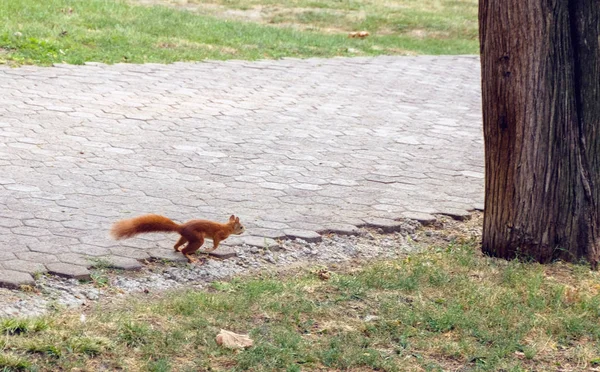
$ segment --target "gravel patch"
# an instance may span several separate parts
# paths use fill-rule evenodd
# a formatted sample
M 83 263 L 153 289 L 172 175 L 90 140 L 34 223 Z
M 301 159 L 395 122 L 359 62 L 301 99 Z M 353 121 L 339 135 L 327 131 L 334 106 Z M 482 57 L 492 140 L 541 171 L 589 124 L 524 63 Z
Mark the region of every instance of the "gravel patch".
M 57 308 L 75 308 L 89 305 L 95 302 L 116 297 L 126 296 L 131 293 L 152 292 L 183 288 L 200 288 L 213 281 L 226 279 L 238 275 L 250 274 L 263 270 L 271 271 L 283 269 L 287 267 L 328 265 L 360 260 L 395 258 L 416 252 L 420 249 L 418 231 L 421 223 L 411 220 L 402 221 L 396 232 L 386 234 L 380 229 L 360 229 L 357 235 L 346 236 L 340 235 L 323 235 L 321 242 L 308 242 L 301 239 L 280 241 L 277 245 L 261 248 L 244 245 L 234 247 L 238 257 L 225 260 L 208 258 L 203 265 L 166 262 L 150 262 L 137 272 L 97 270 L 92 273 L 92 280 L 88 282 L 47 275 L 37 278 L 35 285 L 25 287 L 20 290 L 0 289 L 0 317 L 13 316 L 26 317 L 42 315 Z

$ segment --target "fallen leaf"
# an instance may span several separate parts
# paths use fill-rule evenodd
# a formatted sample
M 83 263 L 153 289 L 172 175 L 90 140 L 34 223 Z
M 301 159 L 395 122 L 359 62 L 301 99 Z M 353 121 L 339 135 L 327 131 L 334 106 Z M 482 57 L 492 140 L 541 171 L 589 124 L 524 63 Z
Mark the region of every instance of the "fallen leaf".
M 317 272 L 318 276 L 321 280 L 326 280 L 330 279 L 331 275 L 331 274 L 328 270 L 324 269 L 320 270 Z
M 351 38 L 356 38 L 356 37 L 360 38 L 364 38 L 370 35 L 371 34 L 367 31 L 357 31 L 355 32 L 351 32 L 347 35 Z
M 367 315 L 366 317 L 365 315 L 364 321 L 367 322 L 378 320 L 381 317 L 374 315 Z
M 320 333 L 326 333 L 343 331 L 344 332 L 353 332 L 357 330 L 353 327 L 347 324 L 342 322 L 332 321 L 328 321 L 323 323 L 318 331 Z
M 253 345 L 253 340 L 246 334 L 237 334 L 233 332 L 221 329 L 219 334 L 216 336 L 216 340 L 217 344 L 225 347 L 231 349 L 242 349 L 247 348 Z

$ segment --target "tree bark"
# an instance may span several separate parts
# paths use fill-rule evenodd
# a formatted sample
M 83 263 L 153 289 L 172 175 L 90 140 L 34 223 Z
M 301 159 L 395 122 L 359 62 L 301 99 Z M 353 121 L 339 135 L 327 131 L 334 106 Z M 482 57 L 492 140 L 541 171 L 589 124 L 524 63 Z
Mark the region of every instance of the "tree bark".
M 486 167 L 485 189 L 486 193 L 482 249 L 487 254 L 508 259 L 518 258 L 531 259 L 544 263 L 557 259 L 575 261 L 585 258 L 595 267 L 600 257 L 600 0 L 480 0 L 479 10 L 482 77 L 482 93 Z

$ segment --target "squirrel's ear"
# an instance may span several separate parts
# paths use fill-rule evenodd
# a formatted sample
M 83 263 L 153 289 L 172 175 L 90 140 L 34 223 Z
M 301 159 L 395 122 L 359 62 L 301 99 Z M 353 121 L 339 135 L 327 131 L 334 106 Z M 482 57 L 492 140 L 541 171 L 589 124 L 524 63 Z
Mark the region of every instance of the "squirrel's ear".
M 235 223 L 239 223 L 239 217 L 236 217 L 235 219 Z
M 235 216 L 233 215 L 231 215 L 229 219 L 229 221 L 233 222 L 234 220 L 235 222 Z

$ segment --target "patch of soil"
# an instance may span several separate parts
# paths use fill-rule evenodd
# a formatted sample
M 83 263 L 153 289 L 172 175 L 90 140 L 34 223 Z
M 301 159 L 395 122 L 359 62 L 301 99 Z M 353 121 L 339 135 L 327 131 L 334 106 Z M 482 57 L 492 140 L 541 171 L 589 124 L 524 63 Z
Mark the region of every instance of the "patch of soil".
M 462 221 L 443 215 L 436 215 L 436 221 L 422 228 L 417 235 L 418 242 L 422 244 L 430 246 L 441 245 L 446 245 L 450 242 L 462 243 L 475 241 L 477 244 L 481 244 L 481 240 L 483 223 L 483 212 L 476 211 L 470 214 L 466 219 Z
M 358 21 L 366 19 L 366 13 L 363 11 L 345 11 L 333 9 L 309 8 L 284 8 L 276 5 L 264 6 L 259 4 L 247 9 L 232 9 L 222 5 L 211 3 L 191 3 L 186 0 L 129 0 L 135 4 L 148 6 L 161 5 L 177 8 L 201 14 L 208 15 L 221 19 L 267 24 L 277 27 L 286 28 L 290 27 L 302 30 L 313 30 L 317 27 L 311 24 L 304 24 L 300 22 L 294 22 L 293 20 L 304 13 L 311 12 L 325 12 L 333 14 L 337 17 L 345 17 L 354 21 Z M 318 31 L 326 33 L 346 33 L 351 30 L 330 26 L 324 27 L 318 27 Z
M 262 14 L 263 6 L 257 6 L 247 10 L 227 8 L 218 4 L 206 3 L 190 3 L 184 0 L 182 1 L 172 0 L 130 0 L 133 4 L 148 6 L 162 5 L 189 11 L 213 16 L 224 19 L 246 21 L 252 22 L 267 23 Z
M 441 39 L 446 39 L 450 38 L 450 34 L 449 32 L 439 31 L 430 31 L 422 29 L 414 29 L 405 33 L 405 35 L 409 36 L 416 39 L 424 39 L 428 38 Z

